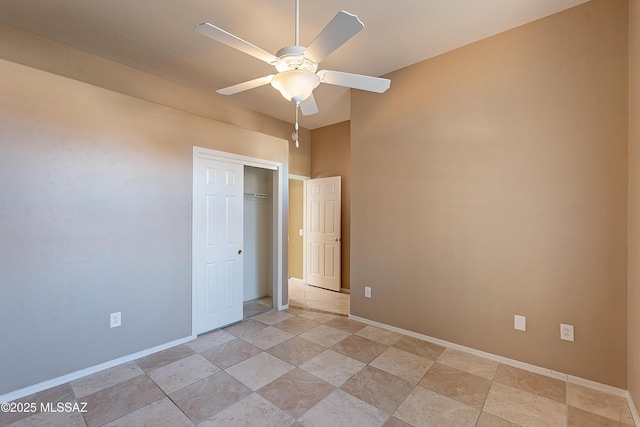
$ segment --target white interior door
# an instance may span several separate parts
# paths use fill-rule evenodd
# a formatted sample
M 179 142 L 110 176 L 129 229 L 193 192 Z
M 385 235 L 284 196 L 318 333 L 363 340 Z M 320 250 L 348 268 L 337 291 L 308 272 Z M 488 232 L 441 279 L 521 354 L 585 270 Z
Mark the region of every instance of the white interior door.
M 242 255 L 243 233 L 243 165 L 198 157 L 196 166 L 195 219 L 194 283 L 195 287 L 196 325 L 195 330 L 198 334 L 242 320 L 243 316 L 243 266 Z
M 305 181 L 305 265 L 306 269 L 305 280 L 308 284 L 340 292 L 341 284 L 341 177 L 334 177 L 315 179 Z

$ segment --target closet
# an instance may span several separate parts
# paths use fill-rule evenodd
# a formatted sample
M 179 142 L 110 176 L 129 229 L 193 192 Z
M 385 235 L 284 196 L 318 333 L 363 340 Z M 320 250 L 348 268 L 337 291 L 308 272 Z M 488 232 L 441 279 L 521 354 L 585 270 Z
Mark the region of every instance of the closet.
M 288 304 L 283 304 L 286 281 L 286 262 L 283 258 L 286 253 L 286 224 L 282 223 L 287 217 L 283 210 L 286 206 L 286 180 L 283 169 L 283 164 L 194 146 L 193 246 L 192 321 L 194 335 L 198 335 L 274 309 L 284 309 Z
M 256 314 L 252 312 L 259 308 L 258 304 L 272 308 L 273 265 L 273 171 L 244 165 L 244 204 L 243 267 L 243 300 L 245 304 L 245 316 Z M 251 308 L 249 301 L 255 302 Z

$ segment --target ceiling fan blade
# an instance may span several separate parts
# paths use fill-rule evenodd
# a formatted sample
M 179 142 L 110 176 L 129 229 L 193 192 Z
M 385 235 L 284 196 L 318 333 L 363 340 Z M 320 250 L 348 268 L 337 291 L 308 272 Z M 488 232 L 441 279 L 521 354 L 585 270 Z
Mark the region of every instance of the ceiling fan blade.
M 300 103 L 300 107 L 302 114 L 307 116 L 310 115 L 316 114 L 318 112 L 318 108 L 312 93 L 309 97 Z
M 357 16 L 344 11 L 341 11 L 333 18 L 304 51 L 304 56 L 317 64 L 329 55 L 356 34 L 364 28 L 364 25 Z
M 374 92 L 381 93 L 385 92 L 390 86 L 390 80 L 388 79 L 356 74 L 327 70 L 321 70 L 316 72 L 322 83 L 325 83 Z
M 195 26 L 195 31 L 203 35 L 254 57 L 272 65 L 280 61 L 278 58 L 270 53 L 248 42 L 209 23 L 202 23 Z
M 216 92 L 223 95 L 232 95 L 244 91 L 265 85 L 270 83 L 274 76 L 275 75 L 268 75 L 262 77 L 227 87 L 217 90 Z

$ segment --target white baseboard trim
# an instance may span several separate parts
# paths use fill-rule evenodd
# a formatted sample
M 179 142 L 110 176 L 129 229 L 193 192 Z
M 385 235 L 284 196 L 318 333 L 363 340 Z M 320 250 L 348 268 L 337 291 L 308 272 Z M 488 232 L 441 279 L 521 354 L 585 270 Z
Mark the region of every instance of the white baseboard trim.
M 35 384 L 15 391 L 0 395 L 0 403 L 8 402 L 60 385 L 67 383 L 85 376 L 90 375 L 109 368 L 138 359 L 145 356 L 194 340 L 197 336 L 189 336 L 125 356 L 96 365 L 71 373 Z
M 623 389 L 618 388 L 604 384 L 571 375 L 567 375 L 567 382 L 571 383 L 596 390 L 622 397 L 626 399 L 628 395 L 628 391 Z
M 640 414 L 639 414 L 636 406 L 630 393 L 631 392 L 627 392 L 627 396 L 626 396 L 628 404 L 630 409 L 636 426 L 640 426 Z
M 549 377 L 562 380 L 624 398 L 629 401 L 633 412 L 636 408 L 631 404 L 629 392 L 626 390 L 574 376 L 544 368 L 501 356 L 446 341 L 393 326 L 349 314 L 349 318 L 364 323 L 425 341 L 445 347 L 450 348 L 498 362 L 507 365 Z M 636 425 L 640 425 L 636 419 Z M 636 417 L 637 412 L 633 414 Z
M 286 305 L 282 305 L 278 308 L 278 312 L 279 311 L 285 310 L 289 308 L 289 304 L 284 304 Z

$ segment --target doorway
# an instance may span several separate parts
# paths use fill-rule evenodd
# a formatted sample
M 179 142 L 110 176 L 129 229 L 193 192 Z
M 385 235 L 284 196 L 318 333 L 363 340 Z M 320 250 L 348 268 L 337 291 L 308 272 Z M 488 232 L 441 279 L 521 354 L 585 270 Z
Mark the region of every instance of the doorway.
M 288 258 L 288 272 L 289 280 L 293 278 L 302 281 L 304 280 L 304 237 L 304 180 L 309 178 L 304 177 L 294 178 L 290 176 L 288 181 L 289 185 L 289 232 L 288 241 L 289 245 Z
M 286 227 L 283 223 L 283 208 L 286 204 L 287 195 L 285 166 L 281 163 L 202 148 L 194 147 L 193 174 L 192 285 L 192 332 L 194 336 L 243 320 L 245 244 L 244 237 L 245 226 L 244 221 L 244 168 L 249 167 L 266 170 L 271 176 L 271 216 L 267 225 L 272 255 L 267 262 L 267 270 L 271 277 L 267 284 L 271 291 L 272 307 L 280 310 L 287 307 L 283 300 L 283 286 L 285 278 L 283 274 L 283 257 L 287 250 L 283 242 L 283 234 Z
M 289 270 L 288 291 L 290 307 L 301 308 L 348 316 L 350 309 L 350 296 L 347 289 L 342 289 L 338 292 L 311 285 L 305 282 L 305 260 L 307 259 L 304 241 L 307 236 L 305 221 L 305 188 L 309 182 L 315 182 L 308 177 L 295 175 L 289 175 Z M 331 237 L 332 245 L 334 239 L 341 236 L 337 235 Z M 317 184 L 323 181 L 316 181 Z M 334 262 L 333 266 L 338 265 Z

